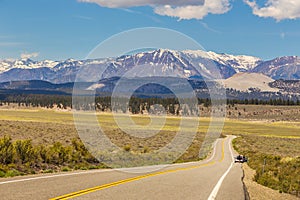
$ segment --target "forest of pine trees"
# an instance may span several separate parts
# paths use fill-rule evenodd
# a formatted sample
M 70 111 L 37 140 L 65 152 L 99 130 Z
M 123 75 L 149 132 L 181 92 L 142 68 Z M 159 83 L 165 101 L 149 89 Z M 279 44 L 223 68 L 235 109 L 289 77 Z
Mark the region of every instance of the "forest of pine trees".
M 69 108 L 79 110 L 95 110 L 103 112 L 111 112 L 112 110 L 125 113 L 130 112 L 133 114 L 142 114 L 152 112 L 154 112 L 156 108 L 152 106 L 160 105 L 164 111 L 168 114 L 176 115 L 183 114 L 183 115 L 188 112 L 191 112 L 193 106 L 192 103 L 189 103 L 189 99 L 185 100 L 184 104 L 180 104 L 178 98 L 147 98 L 131 97 L 129 103 L 125 103 L 127 100 L 124 98 L 114 99 L 113 106 L 111 97 L 95 97 L 95 101 L 92 103 L 84 103 L 90 101 L 85 101 L 85 97 L 81 97 L 82 99 L 78 102 L 84 102 L 82 103 L 72 103 L 72 96 L 56 95 L 43 95 L 31 94 L 29 95 L 10 95 L 0 98 L 0 106 L 7 105 L 14 103 L 24 107 L 41 107 L 50 109 L 55 107 L 61 109 L 65 109 Z M 227 99 L 227 104 L 230 105 L 240 104 L 243 105 L 263 105 L 286 106 L 300 106 L 300 100 L 294 101 L 288 99 L 286 100 L 280 98 L 278 99 L 263 100 L 255 99 L 245 99 L 241 100 L 235 99 Z M 198 105 L 202 105 L 205 107 L 209 107 L 211 104 L 210 98 L 202 99 L 198 98 Z

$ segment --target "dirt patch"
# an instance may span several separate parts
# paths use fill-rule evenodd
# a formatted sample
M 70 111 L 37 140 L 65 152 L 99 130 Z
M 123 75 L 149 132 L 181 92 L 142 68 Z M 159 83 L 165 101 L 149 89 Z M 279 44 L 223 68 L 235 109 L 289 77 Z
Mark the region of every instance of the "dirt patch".
M 298 200 L 300 199 L 296 197 L 288 194 L 280 193 L 278 192 L 280 191 L 273 190 L 257 183 L 253 180 L 253 178 L 255 174 L 255 170 L 251 169 L 247 164 L 243 164 L 243 168 L 245 176 L 243 180 L 245 185 L 246 185 L 247 189 L 248 192 L 251 200 L 264 200 L 268 199 L 288 200 Z

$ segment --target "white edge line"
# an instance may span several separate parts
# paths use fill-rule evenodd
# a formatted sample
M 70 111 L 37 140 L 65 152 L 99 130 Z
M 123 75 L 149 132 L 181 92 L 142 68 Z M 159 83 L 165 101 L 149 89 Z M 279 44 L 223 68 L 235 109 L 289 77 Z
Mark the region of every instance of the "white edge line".
M 43 179 L 59 177 L 62 177 L 76 175 L 87 174 L 100 173 L 114 171 L 114 169 L 102 169 L 100 170 L 94 170 L 82 172 L 78 172 L 65 174 L 58 174 L 45 176 L 41 176 L 29 178 L 20 179 L 7 181 L 0 182 L 0 185 L 5 184 L 11 183 L 22 182 L 34 180 Z
M 192 164 L 198 164 L 199 162 L 203 163 L 207 163 L 214 159 L 216 152 L 216 147 L 218 140 L 217 140 L 213 143 L 212 148 L 213 146 L 213 152 L 211 156 L 210 155 L 209 159 L 205 159 L 198 161 L 190 162 L 178 163 L 167 165 L 166 164 L 167 168 L 169 166 L 187 165 Z
M 218 140 L 217 139 L 214 143 L 213 147 L 214 151 L 213 149 L 213 154 L 211 156 L 208 160 L 205 161 L 207 162 L 209 162 L 215 157 L 216 151 L 217 146 L 216 148 Z
M 101 173 L 115 171 L 118 169 L 101 169 L 99 170 L 93 170 L 82 172 L 78 172 L 62 174 L 58 174 L 45 176 L 40 176 L 36 177 L 28 178 L 13 180 L 6 181 L 0 182 L 0 185 L 12 183 L 23 182 L 35 180 L 52 178 L 59 177 L 63 177 L 77 175 L 86 174 Z M 214 157 L 216 153 L 216 145 L 217 141 L 215 141 L 213 146 L 214 150 L 212 156 L 207 160 L 205 160 L 194 162 L 180 163 L 168 165 L 162 165 L 167 167 L 174 166 L 191 164 L 195 164 L 198 162 L 204 162 L 206 163 L 211 161 Z M 154 167 L 156 166 L 152 166 L 150 167 Z M 124 170 L 124 168 L 121 169 Z M 145 167 L 147 167 L 146 165 Z
M 215 199 L 222 184 L 225 178 L 228 174 L 233 166 L 233 153 L 231 147 L 231 145 L 229 145 L 229 150 L 231 154 L 231 160 L 232 160 L 231 164 L 227 170 L 218 181 L 211 193 L 209 197 L 208 196 L 208 200 L 213 200 Z M 233 140 L 229 140 L 230 142 Z

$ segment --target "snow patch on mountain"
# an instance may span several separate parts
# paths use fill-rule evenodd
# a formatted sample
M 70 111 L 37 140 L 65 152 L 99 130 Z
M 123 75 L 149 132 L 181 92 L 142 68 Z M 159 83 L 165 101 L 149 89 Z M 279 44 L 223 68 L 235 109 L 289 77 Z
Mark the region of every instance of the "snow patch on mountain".
M 210 51 L 208 53 L 211 59 L 215 60 L 216 61 L 225 65 L 229 65 L 233 67 L 236 71 L 237 72 L 245 72 L 250 70 L 254 68 L 260 63 L 263 61 L 259 58 L 251 56 L 239 55 L 236 56 L 227 54 L 218 54 Z

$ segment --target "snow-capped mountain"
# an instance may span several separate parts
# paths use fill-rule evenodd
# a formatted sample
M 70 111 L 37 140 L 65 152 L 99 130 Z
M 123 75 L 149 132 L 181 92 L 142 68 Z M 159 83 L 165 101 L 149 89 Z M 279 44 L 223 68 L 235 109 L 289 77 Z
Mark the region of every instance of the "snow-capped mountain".
M 14 68 L 17 69 L 32 69 L 39 68 L 43 67 L 52 68 L 58 64 L 60 63 L 56 61 L 46 60 L 40 62 L 31 60 L 32 59 L 25 59 L 15 60 L 10 59 L 6 60 L 0 61 L 0 73 L 2 73 L 10 70 Z
M 27 80 L 39 80 L 48 81 L 54 83 L 61 83 L 74 82 L 77 73 L 81 67 L 92 64 L 97 64 L 102 63 L 102 59 L 88 60 L 84 60 L 82 61 L 78 60 L 70 59 L 63 61 L 53 61 L 49 60 L 39 61 L 35 61 L 28 59 L 23 59 L 19 60 L 8 60 L 0 61 L 0 82 L 14 81 Z
M 257 72 L 262 73 L 272 78 L 277 80 L 280 79 L 291 80 L 295 80 L 300 79 L 300 57 L 294 56 L 284 56 L 286 57 L 281 57 L 268 61 L 260 63 L 259 65 L 252 70 L 250 71 L 255 72 Z
M 116 58 L 91 59 L 87 60 L 76 60 L 70 59 L 63 61 L 53 61 L 49 60 L 41 61 L 34 61 L 29 59 L 13 60 L 9 59 L 0 61 L 0 82 L 23 80 L 42 80 L 54 83 L 60 83 L 73 82 L 79 70 L 86 67 L 88 75 L 98 74 L 103 69 L 105 69 L 100 79 L 121 76 L 143 77 L 146 76 L 173 76 L 191 79 L 200 79 L 204 77 L 219 79 L 226 79 L 240 72 L 251 72 L 262 73 L 274 79 L 282 78 L 291 79 L 299 79 L 300 75 L 300 62 L 298 57 L 285 57 L 265 62 L 258 58 L 250 56 L 245 56 L 241 55 L 237 56 L 225 54 L 219 54 L 212 52 L 206 52 L 199 50 L 192 50 L 178 51 L 162 49 L 129 55 L 126 55 Z M 217 75 L 219 71 L 220 76 Z
M 122 76 L 125 74 L 132 77 L 155 76 L 172 76 L 185 78 L 189 78 L 195 76 L 199 77 L 205 75 L 208 77 L 210 76 L 209 67 L 207 64 L 207 69 L 204 70 L 197 66 L 200 63 L 209 63 L 209 59 L 201 57 L 193 58 L 188 57 L 188 54 L 178 51 L 159 49 L 154 51 L 139 53 L 132 55 L 123 56 L 118 58 L 111 62 L 106 66 L 108 66 L 103 75 L 103 78 L 108 78 L 112 76 Z M 196 64 L 194 61 L 200 58 Z M 215 65 L 211 61 L 210 65 Z
M 217 54 L 213 52 L 208 52 L 209 55 L 211 59 L 215 60 L 215 61 L 223 64 L 224 65 L 229 65 L 233 67 L 236 71 L 237 72 L 246 72 L 253 69 L 254 68 L 259 64 L 263 62 L 260 58 L 254 57 L 253 56 L 237 55 L 237 56 L 225 54 Z

